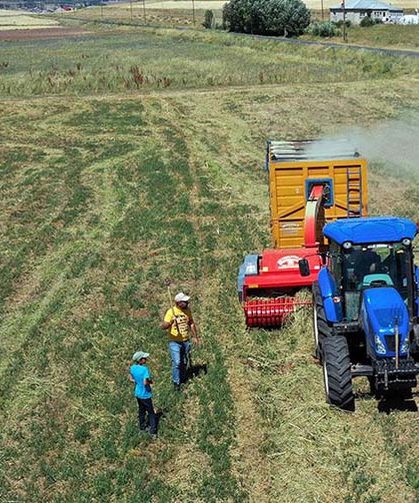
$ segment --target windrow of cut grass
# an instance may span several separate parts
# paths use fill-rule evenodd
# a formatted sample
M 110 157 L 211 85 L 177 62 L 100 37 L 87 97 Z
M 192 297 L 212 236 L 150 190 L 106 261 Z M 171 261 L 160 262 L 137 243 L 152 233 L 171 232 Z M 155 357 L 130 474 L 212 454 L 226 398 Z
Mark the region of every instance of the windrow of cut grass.
M 2 365 L 0 369 L 1 409 L 1 499 L 32 501 L 303 501 L 416 501 L 417 484 L 415 420 L 409 412 L 396 411 L 388 417 L 380 413 L 361 385 L 358 412 L 351 416 L 333 411 L 324 403 L 320 368 L 311 360 L 310 315 L 301 311 L 282 332 L 246 331 L 235 293 L 236 270 L 243 252 L 261 249 L 269 243 L 266 179 L 262 169 L 264 141 L 269 137 L 314 136 L 357 120 L 371 126 L 384 115 L 396 115 L 400 102 L 417 109 L 419 98 L 411 82 L 383 81 L 307 86 L 302 85 L 213 92 L 160 93 L 142 97 L 52 98 L 3 102 L 0 130 L 7 159 L 2 166 L 1 254 L 10 264 L 0 271 L 1 284 L 8 286 L 2 297 Z M 205 342 L 195 353 L 195 363 L 208 365 L 208 373 L 195 378 L 179 398 L 172 391 L 165 338 L 157 325 L 166 305 L 165 279 L 193 294 L 195 315 Z M 130 354 L 141 347 L 152 354 L 150 365 L 156 376 L 156 406 L 164 412 L 160 424 L 160 438 L 154 445 L 137 435 L 136 407 L 126 373 Z M 393 180 L 388 194 L 403 196 L 408 188 Z M 372 194 L 375 181 L 386 175 L 372 173 Z M 369 94 L 368 105 L 362 106 L 364 92 Z
M 94 35 L 71 39 L 71 44 L 65 39 L 55 39 L 7 43 L 0 52 L 0 95 L 7 97 L 103 93 L 134 92 L 168 88 L 180 89 L 209 87 L 213 88 L 231 86 L 336 82 L 351 82 L 359 80 L 402 78 L 406 75 L 417 75 L 419 71 L 419 62 L 344 49 L 327 49 L 316 47 L 292 46 L 213 32 L 181 32 L 174 30 L 137 29 L 138 31 L 118 31 L 112 35 L 99 31 Z

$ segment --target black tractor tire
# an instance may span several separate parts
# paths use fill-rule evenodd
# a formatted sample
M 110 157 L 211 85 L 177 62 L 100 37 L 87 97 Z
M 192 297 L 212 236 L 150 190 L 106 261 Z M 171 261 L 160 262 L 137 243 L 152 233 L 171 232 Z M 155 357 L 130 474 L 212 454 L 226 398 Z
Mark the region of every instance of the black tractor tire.
M 317 281 L 313 283 L 312 293 L 313 291 L 313 324 L 314 346 L 314 357 L 322 363 L 322 344 L 324 340 L 332 335 L 332 328 L 327 321 L 318 283 Z
M 339 335 L 326 338 L 322 343 L 324 383 L 327 402 L 343 410 L 350 411 L 355 411 L 355 405 L 352 384 L 351 365 L 348 344 L 345 336 Z

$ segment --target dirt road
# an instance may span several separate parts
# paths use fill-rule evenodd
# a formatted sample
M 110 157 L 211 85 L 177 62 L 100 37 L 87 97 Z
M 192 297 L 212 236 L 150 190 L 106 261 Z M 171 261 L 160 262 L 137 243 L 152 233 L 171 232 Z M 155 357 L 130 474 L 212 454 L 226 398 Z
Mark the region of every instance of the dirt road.
M 43 39 L 78 36 L 88 34 L 89 32 L 81 28 L 75 27 L 62 27 L 59 26 L 51 28 L 25 29 L 0 31 L 0 41 L 32 40 Z

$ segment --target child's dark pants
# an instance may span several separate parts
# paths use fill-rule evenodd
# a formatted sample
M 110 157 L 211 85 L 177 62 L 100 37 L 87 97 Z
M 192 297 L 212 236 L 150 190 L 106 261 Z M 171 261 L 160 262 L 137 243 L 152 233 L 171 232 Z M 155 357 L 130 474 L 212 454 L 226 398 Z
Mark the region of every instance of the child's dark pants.
M 150 434 L 157 434 L 157 423 L 156 416 L 151 398 L 145 399 L 137 398 L 138 406 L 138 414 L 139 426 L 140 430 L 145 430 L 148 425 L 150 428 Z

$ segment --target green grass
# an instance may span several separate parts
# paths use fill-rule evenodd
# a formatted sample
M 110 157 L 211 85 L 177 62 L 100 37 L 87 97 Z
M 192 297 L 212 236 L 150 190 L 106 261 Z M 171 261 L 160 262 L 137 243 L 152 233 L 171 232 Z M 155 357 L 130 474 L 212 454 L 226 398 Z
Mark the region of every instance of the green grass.
M 372 47 L 376 47 L 398 49 L 419 50 L 419 25 L 388 25 L 382 24 L 364 28 L 357 26 L 352 26 L 347 29 L 347 43 L 357 45 L 363 45 Z M 305 36 L 302 38 L 311 39 L 316 38 L 316 40 L 329 41 L 342 43 L 342 37 L 334 37 L 330 39 L 322 39 L 318 37 Z
M 269 215 L 266 176 L 262 168 L 266 138 L 307 138 L 362 125 L 370 131 L 382 120 L 399 115 L 403 109 L 419 110 L 419 92 L 415 69 L 392 59 L 316 49 L 279 48 L 268 43 L 237 41 L 226 35 L 151 33 L 98 35 L 65 45 L 65 41 L 12 43 L 1 49 L 2 58 L 22 57 L 2 79 L 15 83 L 2 98 L 1 138 L 0 267 L 1 354 L 0 375 L 0 499 L 5 501 L 114 502 L 322 501 L 357 502 L 418 500 L 417 439 L 414 414 L 401 410 L 385 416 L 365 393 L 365 382 L 358 385 L 357 413 L 349 416 L 330 409 L 324 402 L 321 371 L 312 358 L 310 315 L 300 311 L 283 331 L 246 331 L 235 291 L 236 271 L 243 254 L 269 245 Z M 23 79 L 32 64 L 32 73 L 48 71 L 48 57 L 56 51 L 60 73 L 86 55 L 86 73 L 94 76 L 99 62 L 108 62 L 106 79 L 117 82 L 113 59 L 126 68 L 138 61 L 154 70 L 180 72 L 175 63 L 190 58 L 190 82 L 163 89 L 151 86 L 128 93 L 117 86 L 104 95 L 103 88 L 80 87 L 80 97 L 68 83 L 60 89 L 64 97 Z M 205 343 L 194 352 L 195 363 L 208 364 L 208 373 L 195 379 L 180 398 L 172 392 L 166 339 L 157 325 L 167 305 L 166 279 L 170 278 L 174 288 L 192 293 L 194 313 Z M 136 406 L 127 376 L 130 355 L 139 348 L 151 352 L 150 366 L 156 377 L 155 404 L 164 411 L 157 443 L 139 437 L 136 427 Z M 371 211 L 409 212 L 417 219 L 417 210 L 405 200 L 418 198 L 414 182 L 391 178 L 393 165 L 374 163 L 370 172 Z M 297 69 L 305 60 L 308 65 L 280 85 L 259 82 L 260 67 L 286 73 L 291 60 Z M 233 77 L 208 87 L 206 71 L 212 64 Z M 316 58 L 326 68 L 320 79 L 315 69 Z M 355 69 L 358 59 L 371 65 L 368 70 Z M 388 64 L 391 70 L 384 74 L 379 69 Z M 247 68 L 239 68 L 246 56 Z
M 370 28 L 364 29 L 357 27 L 351 27 L 348 33 L 349 42 L 364 45 L 368 45 L 385 47 L 406 48 L 419 50 L 419 25 L 409 25 L 405 26 L 399 25 L 377 25 Z
M 401 77 L 419 72 L 419 62 L 391 58 L 384 58 L 380 55 L 342 50 L 288 46 L 267 41 L 259 41 L 222 33 L 147 29 L 137 32 L 98 33 L 73 39 L 69 45 L 65 38 L 7 44 L 2 50 L 0 60 L 6 65 L 0 77 L 0 93 L 4 96 L 18 97 L 31 95 L 80 94 L 119 92 L 134 92 L 169 88 L 176 89 L 228 86 L 338 82 Z

